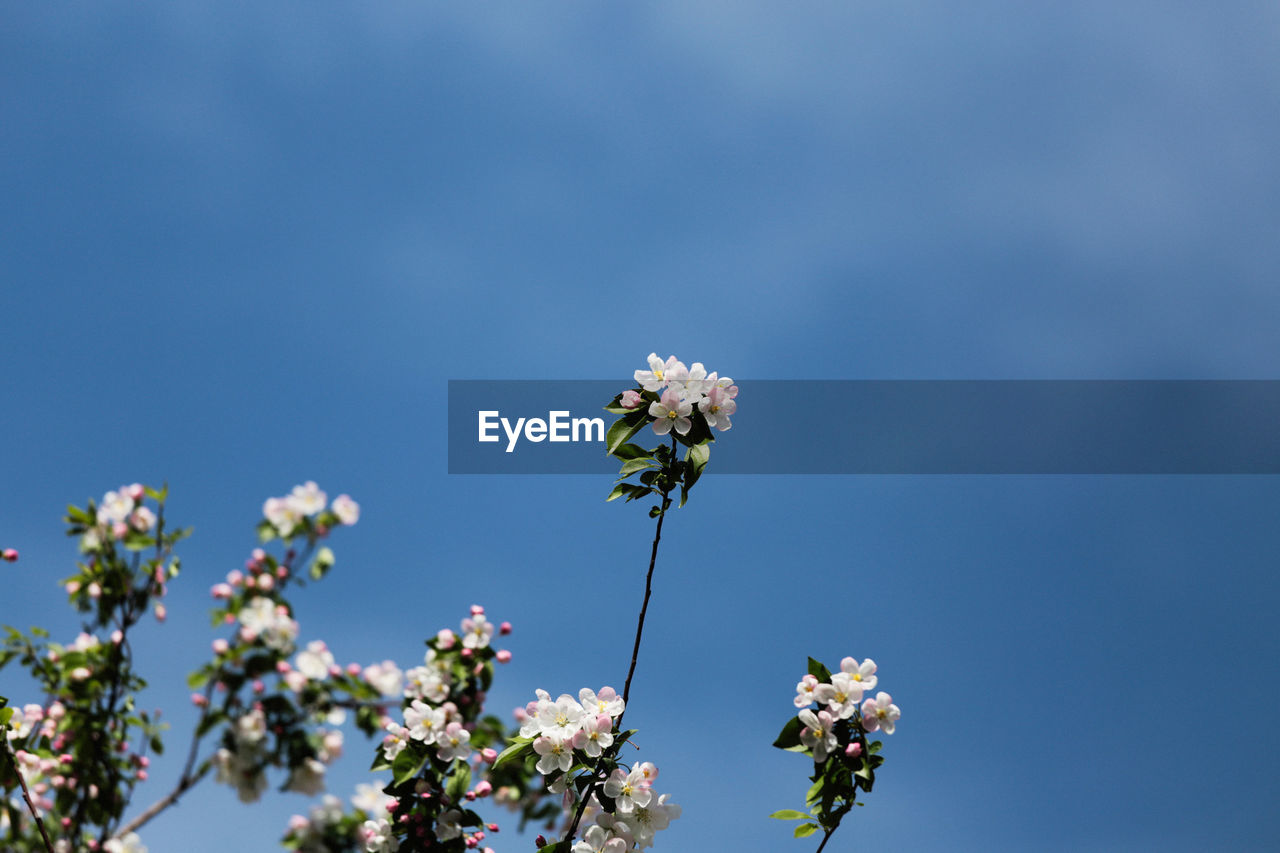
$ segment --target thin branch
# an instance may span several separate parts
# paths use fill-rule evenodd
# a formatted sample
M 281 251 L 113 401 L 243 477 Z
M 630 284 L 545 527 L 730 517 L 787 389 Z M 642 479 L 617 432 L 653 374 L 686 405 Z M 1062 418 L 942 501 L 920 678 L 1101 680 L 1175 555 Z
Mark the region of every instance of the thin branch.
M 623 710 L 614 722 L 621 731 L 621 722 L 629 703 L 629 692 L 637 664 L 647 610 L 652 591 L 652 582 L 663 523 L 667 511 L 673 502 L 668 495 L 673 486 L 661 492 L 662 503 L 657 522 L 646 579 L 644 596 L 639 614 L 631 659 L 623 690 Z M 592 780 L 583 792 L 565 840 L 571 844 L 574 838 L 592 791 L 600 782 L 599 777 L 606 760 L 613 757 L 620 750 L 622 743 L 617 741 L 612 748 L 601 755 L 592 772 Z M 675 435 L 672 436 L 672 455 L 667 468 L 673 468 L 677 459 Z
M 15 774 L 18 778 L 27 807 L 35 821 L 48 853 L 54 853 L 54 848 L 43 822 L 32 800 L 24 778 L 6 734 L 4 726 L 0 726 L 0 740 L 3 744 L 5 752 L 12 764 Z

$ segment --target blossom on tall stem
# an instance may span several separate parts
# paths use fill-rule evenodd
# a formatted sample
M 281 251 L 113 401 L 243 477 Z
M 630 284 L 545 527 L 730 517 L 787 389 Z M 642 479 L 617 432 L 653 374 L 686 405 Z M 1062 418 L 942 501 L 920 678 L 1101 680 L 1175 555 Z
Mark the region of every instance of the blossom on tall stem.
M 692 404 L 687 401 L 680 399 L 674 391 L 668 389 L 663 391 L 660 400 L 651 403 L 648 412 L 650 416 L 656 418 L 652 425 L 653 431 L 659 435 L 668 435 L 673 428 L 679 435 L 685 435 L 690 431 L 692 424 L 690 417 L 692 410 Z
M 889 693 L 881 691 L 872 699 L 868 699 L 863 702 L 861 710 L 863 721 L 863 726 L 868 732 L 880 730 L 889 735 L 894 733 L 896 722 L 901 716 L 898 706 L 892 704 L 892 699 Z

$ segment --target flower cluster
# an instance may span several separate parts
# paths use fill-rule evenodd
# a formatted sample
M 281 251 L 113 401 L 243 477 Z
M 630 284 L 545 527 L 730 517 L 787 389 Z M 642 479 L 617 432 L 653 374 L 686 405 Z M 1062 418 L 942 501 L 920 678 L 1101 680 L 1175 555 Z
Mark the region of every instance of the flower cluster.
M 268 537 L 274 535 L 286 540 L 315 529 L 322 534 L 327 529 L 337 524 L 351 526 L 359 520 L 359 505 L 346 494 L 339 495 L 329 506 L 327 495 L 313 480 L 296 486 L 286 496 L 268 498 L 263 504 L 264 526 L 260 526 L 260 534 Z
M 625 391 L 618 397 L 618 404 L 625 410 L 636 410 L 648 402 L 647 413 L 652 420 L 652 429 L 656 434 L 666 436 L 673 430 L 680 435 L 687 435 L 693 427 L 695 409 L 708 426 L 723 431 L 732 428 L 730 418 L 736 411 L 736 399 L 739 389 L 729 377 L 719 377 L 717 372 L 708 373 L 702 363 L 696 362 L 689 368 L 671 355 L 664 361 L 652 352 L 648 357 L 649 370 L 636 370 L 633 377 L 640 388 Z
M 537 698 L 515 712 L 520 725 L 519 735 L 499 758 L 494 768 L 521 758 L 546 778 L 548 791 L 562 795 L 564 813 L 594 820 L 570 849 L 565 841 L 558 844 L 571 853 L 618 852 L 651 847 L 655 833 L 681 814 L 679 805 L 668 802 L 668 795 L 656 795 L 651 787 L 658 768 L 647 762 L 626 769 L 615 760 L 619 748 L 633 732 L 619 729 L 626 703 L 613 688 L 606 686 L 598 692 L 583 687 L 576 698 L 565 693 L 553 700 L 545 690 L 536 690 Z
M 797 684 L 793 704 L 800 711 L 784 727 L 774 746 L 811 755 L 814 763 L 813 784 L 807 797 L 808 814 L 788 809 L 773 814 L 776 818 L 805 820 L 795 831 L 796 837 L 804 837 L 821 829 L 831 834 L 855 803 L 858 791 L 871 792 L 875 779 L 874 771 L 882 762 L 880 741 L 867 741 L 867 734 L 877 731 L 892 734 L 901 713 L 888 693 L 879 692 L 873 697 L 863 697 L 878 686 L 877 665 L 871 658 L 861 661 L 846 656 L 834 675 L 819 661 L 809 658 L 809 670 Z
M 499 755 L 494 747 L 508 734 L 498 718 L 482 715 L 483 704 L 493 676 L 494 664 L 508 662 L 512 656 L 508 650 L 492 648 L 493 637 L 511 634 L 510 623 L 493 624 L 481 605 L 473 605 L 457 631 L 444 629 L 428 640 L 422 664 L 393 674 L 386 664 L 365 669 L 367 679 L 389 688 L 395 682 L 403 694 L 400 718 L 381 717 L 384 736 L 373 769 L 390 769 L 394 778 L 384 790 L 392 799 L 386 815 L 370 815 L 360 828 L 361 849 L 370 853 L 387 853 L 398 850 L 459 850 L 479 848 L 488 833 L 497 831 L 497 824 L 485 823 L 467 804 L 497 794 L 508 803 L 523 800 L 529 777 L 508 768 L 499 774 L 492 766 Z M 531 817 L 536 811 L 529 807 L 524 816 Z
M 634 376 L 637 387 L 622 391 L 604 409 L 620 416 L 606 433 L 606 451 L 623 462 L 617 483 L 607 500 L 625 496 L 627 501 L 636 500 L 655 494 L 660 496 L 662 503 L 650 512 L 653 517 L 665 511 L 669 502 L 668 495 L 679 486 L 681 507 L 709 460 L 711 443 L 715 440 L 712 430 L 724 431 L 732 428 L 731 418 L 736 412 L 739 389 L 731 379 L 706 370 L 700 361 L 688 368 L 672 355 L 663 361 L 653 352 L 648 356 L 649 370 L 636 370 Z M 671 444 L 648 450 L 630 442 L 647 424 L 658 436 L 671 437 Z M 682 460 L 677 453 L 677 442 L 688 448 Z M 637 474 L 639 483 L 624 482 Z

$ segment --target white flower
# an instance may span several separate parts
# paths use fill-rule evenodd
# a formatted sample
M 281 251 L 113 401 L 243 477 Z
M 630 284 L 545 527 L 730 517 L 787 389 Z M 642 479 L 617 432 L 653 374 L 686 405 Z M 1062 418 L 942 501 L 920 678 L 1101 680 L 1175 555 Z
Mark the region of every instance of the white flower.
M 852 717 L 857 708 L 857 703 L 862 700 L 864 688 L 861 682 L 857 681 L 846 672 L 838 672 L 831 676 L 831 684 L 822 684 L 815 691 L 815 700 L 827 705 L 828 709 L 836 718 L 845 719 Z
M 643 772 L 637 766 L 628 773 L 621 769 L 615 769 L 603 787 L 605 795 L 615 800 L 617 813 L 628 814 L 639 808 L 648 806 L 652 798 L 652 790 L 645 785 Z
M 331 506 L 332 511 L 341 524 L 349 526 L 358 523 L 360 512 L 359 504 L 344 493 L 335 498 Z
M 128 521 L 130 527 L 141 533 L 145 533 L 151 530 L 154 526 L 156 522 L 156 516 L 148 507 L 137 507 L 130 515 Z
M 539 703 L 537 719 L 541 734 L 567 740 L 571 739 L 579 729 L 584 713 L 583 707 L 568 694 L 563 694 L 553 703 Z
M 815 693 L 820 683 L 816 677 L 811 674 L 806 674 L 796 686 L 797 695 L 794 699 L 794 705 L 798 708 L 804 708 L 816 701 L 815 697 Z
M 260 710 L 254 709 L 242 715 L 237 721 L 234 732 L 237 743 L 243 745 L 254 745 L 259 743 L 266 737 L 266 721 L 264 713 Z
M 862 705 L 863 728 L 868 732 L 882 730 L 885 734 L 890 735 L 894 733 L 896 722 L 900 717 L 900 709 L 893 704 L 890 694 L 881 691 L 872 699 L 867 699 Z
M 533 749 L 540 757 L 537 762 L 536 768 L 540 774 L 547 775 L 557 772 L 567 772 L 573 764 L 573 747 L 571 741 L 558 736 L 540 736 L 533 741 Z
M 850 676 L 854 682 L 860 683 L 863 691 L 873 691 L 879 682 L 876 675 L 877 667 L 876 663 L 870 658 L 864 660 L 861 664 L 855 659 L 851 657 L 845 657 L 841 663 L 841 670 Z
M 650 404 L 648 414 L 656 419 L 652 424 L 653 431 L 659 435 L 668 435 L 674 427 L 677 434 L 684 435 L 690 431 L 692 423 L 689 417 L 692 412 L 692 406 L 689 402 L 681 400 L 671 389 L 663 390 L 660 400 Z
M 274 497 L 266 500 L 263 507 L 263 515 L 281 537 L 289 538 L 303 518 L 291 501 L 285 498 L 278 498 Z
M 372 664 L 364 669 L 362 675 L 365 681 L 383 696 L 393 696 L 401 693 L 403 686 L 403 673 L 392 661 L 388 660 L 378 664 Z
M 642 849 L 651 846 L 656 832 L 667 828 L 671 820 L 679 817 L 682 812 L 681 807 L 673 803 L 667 803 L 668 794 L 663 794 L 654 801 L 644 805 L 637 805 L 634 811 L 626 817 L 637 845 Z
M 440 760 L 448 762 L 457 759 L 465 760 L 470 754 L 472 750 L 469 743 L 470 737 L 470 732 L 463 728 L 459 722 L 449 722 L 444 731 L 436 737 L 437 756 Z
M 409 730 L 395 722 L 388 722 L 384 728 L 388 733 L 383 740 L 383 751 L 385 759 L 389 762 L 394 760 L 405 747 L 409 739 Z
M 430 666 L 413 667 L 405 674 L 407 682 L 404 688 L 405 697 L 424 698 L 432 702 L 443 702 L 448 696 L 448 686 L 443 675 L 437 668 Z
M 246 803 L 256 802 L 267 787 L 267 780 L 261 770 L 251 758 L 244 758 L 223 747 L 214 754 L 213 763 L 216 770 L 216 780 L 222 783 L 231 784 L 236 788 L 239 799 Z
M 571 848 L 571 853 L 625 853 L 627 845 L 623 839 L 616 837 L 611 837 L 605 829 L 598 825 L 592 825 L 583 833 L 583 837 Z
M 306 758 L 293 772 L 288 781 L 285 790 L 299 792 L 309 796 L 313 796 L 323 791 L 325 784 L 325 765 L 320 761 L 314 758 Z
M 434 708 L 415 698 L 404 712 L 406 726 L 409 732 L 409 737 L 427 744 L 435 743 L 441 732 L 445 730 L 446 722 L 446 715 L 443 709 Z
M 361 783 L 356 786 L 357 793 L 351 800 L 354 807 L 364 812 L 371 817 L 385 817 L 391 804 L 397 802 L 395 798 L 384 793 L 378 786 L 367 783 Z
M 634 379 L 645 391 L 657 392 L 667 385 L 666 373 L 670 370 L 677 367 L 683 368 L 682 364 L 676 360 L 675 356 L 671 356 L 664 362 L 654 353 L 650 353 L 648 360 L 650 370 L 646 371 L 638 370 L 634 372 Z
M 582 688 L 579 693 L 579 700 L 586 713 L 605 714 L 615 718 L 624 712 L 625 705 L 622 699 L 612 687 L 606 686 L 598 694 L 588 688 Z
M 287 611 L 272 600 L 262 596 L 256 596 L 245 603 L 239 614 L 239 621 L 250 634 L 249 639 L 261 638 L 268 647 L 284 652 L 291 650 L 297 633 L 297 623 L 288 616 Z
M 97 520 L 99 524 L 113 525 L 124 523 L 134 508 L 135 504 L 133 498 L 126 494 L 127 487 L 121 487 L 120 491 L 110 491 L 105 494 L 97 511 Z
M 799 712 L 799 718 L 804 725 L 799 736 L 802 744 L 813 749 L 815 762 L 821 763 L 825 761 L 829 752 L 835 749 L 838 744 L 838 739 L 833 730 L 834 719 L 828 711 L 820 711 L 816 714 L 811 709 L 806 709 Z
M 295 663 L 295 668 L 311 680 L 322 680 L 328 676 L 330 667 L 336 664 L 336 660 L 323 641 L 315 640 L 308 644 L 306 650 L 298 654 Z
M 148 848 L 142 844 L 138 834 L 132 832 L 120 838 L 113 838 L 103 843 L 103 850 L 107 853 L 148 853 Z
M 439 840 L 444 841 L 458 837 L 461 833 L 460 821 L 462 816 L 460 811 L 456 809 L 448 809 L 438 817 L 435 833 Z
M 302 515 L 313 516 L 324 510 L 327 503 L 327 495 L 317 485 L 314 481 L 308 481 L 303 485 L 295 486 L 287 499 L 294 510 Z
M 361 828 L 366 853 L 396 853 L 399 849 L 399 842 L 389 822 L 385 819 L 365 821 Z
M 707 396 L 700 400 L 698 406 L 709 426 L 713 427 L 721 431 L 725 431 L 731 428 L 730 416 L 736 413 L 736 401 L 728 397 L 724 389 L 717 386 L 711 388 Z
M 488 647 L 495 628 L 483 614 L 477 614 L 471 617 L 464 618 L 461 623 L 463 635 L 463 647 L 472 649 Z
M 612 718 L 607 714 L 594 715 L 586 714 L 581 718 L 581 727 L 573 737 L 573 748 L 583 750 L 590 758 L 600 757 L 602 750 L 612 746 L 614 738 L 612 732 L 613 725 Z

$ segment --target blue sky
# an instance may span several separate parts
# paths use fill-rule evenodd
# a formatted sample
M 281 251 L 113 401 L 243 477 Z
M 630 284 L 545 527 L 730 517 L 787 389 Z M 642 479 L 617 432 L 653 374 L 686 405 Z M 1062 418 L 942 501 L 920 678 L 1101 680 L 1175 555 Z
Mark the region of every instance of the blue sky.
M 447 379 L 627 379 L 654 349 L 743 379 L 738 430 L 757 419 L 790 418 L 798 442 L 838 441 L 822 400 L 797 400 L 792 412 L 752 411 L 748 378 L 1278 378 L 1280 147 L 1278 14 L 1273 4 L 800 3 L 502 4 L 385 3 L 356 6 L 174 3 L 10 7 L 0 39 L 0 440 L 0 543 L 22 549 L 23 561 L 5 568 L 0 622 L 42 622 L 70 639 L 76 629 L 54 584 L 75 558 L 56 521 L 63 506 L 135 480 L 172 485 L 171 516 L 195 527 L 165 626 L 148 629 L 141 656 L 178 748 L 189 720 L 182 678 L 207 651 L 207 587 L 243 561 L 262 500 L 308 478 L 360 500 L 365 517 L 334 542 L 339 567 L 299 601 L 303 638 L 325 637 L 342 660 L 416 659 L 422 639 L 480 602 L 517 627 L 492 707 L 623 680 L 651 528 L 642 510 L 603 503 L 608 477 L 448 477 L 444 441 Z M 808 850 L 765 814 L 801 802 L 807 767 L 770 746 L 806 658 L 874 657 L 904 716 L 874 794 L 827 849 L 1265 849 L 1280 836 L 1275 809 L 1277 538 L 1280 487 L 1274 477 L 708 477 L 664 532 L 655 597 L 628 718 L 685 815 L 659 841 L 660 849 Z M 210 784 L 145 830 L 152 851 L 269 850 L 302 797 L 276 795 L 249 809 Z M 332 789 L 349 795 L 369 755 L 353 738 Z M 153 776 L 158 797 L 179 768 L 161 764 Z M 20 694 L 15 672 L 3 672 L 0 693 Z M 504 832 L 499 850 L 528 847 Z

